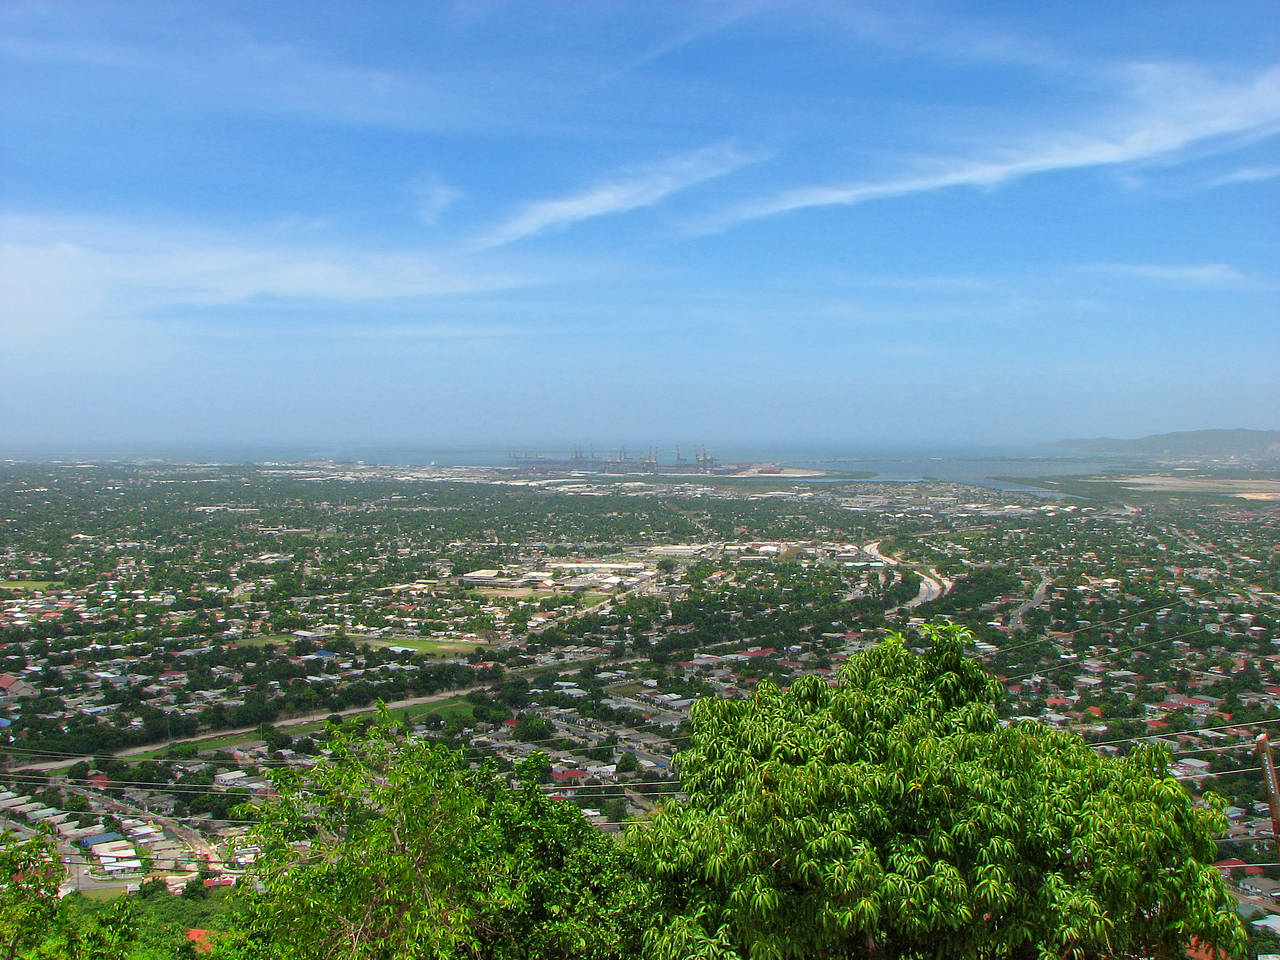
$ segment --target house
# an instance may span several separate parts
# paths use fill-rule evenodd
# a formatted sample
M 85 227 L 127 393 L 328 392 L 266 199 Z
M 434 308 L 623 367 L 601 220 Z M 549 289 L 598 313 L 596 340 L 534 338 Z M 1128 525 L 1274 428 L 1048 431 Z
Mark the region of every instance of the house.
M 1251 922 L 1251 926 L 1260 931 L 1266 931 L 1280 937 L 1280 915 L 1269 915 L 1265 917 Z
M 0 698 L 17 698 L 36 696 L 36 689 L 28 683 L 10 674 L 0 674 Z
M 1280 894 L 1280 882 L 1271 879 L 1263 876 L 1249 876 L 1240 881 L 1240 886 L 1242 890 L 1263 896 L 1274 897 Z

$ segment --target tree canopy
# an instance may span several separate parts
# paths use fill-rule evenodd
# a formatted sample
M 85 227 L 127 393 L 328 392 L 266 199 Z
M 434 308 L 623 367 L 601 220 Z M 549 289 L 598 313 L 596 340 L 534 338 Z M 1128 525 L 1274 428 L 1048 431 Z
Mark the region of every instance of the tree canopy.
M 66 875 L 53 836 L 42 833 L 20 837 L 8 831 L 0 831 L 0 957 L 13 960 L 122 960 L 136 939 L 135 911 L 131 902 L 124 898 L 97 915 L 91 916 L 71 906 L 71 898 L 59 899 L 59 889 Z
M 636 908 L 639 889 L 623 848 L 590 824 L 576 807 L 552 799 L 538 786 L 548 762 L 539 754 L 519 769 L 517 787 L 508 787 L 489 765 L 471 770 L 460 755 L 440 745 L 402 739 L 385 713 L 366 735 L 346 730 L 329 742 L 333 753 L 313 769 L 275 774 L 276 796 L 258 805 L 259 824 L 250 836 L 261 848 L 253 878 L 261 889 L 247 885 L 240 929 L 219 947 L 221 955 L 296 960 L 417 960 L 421 958 L 606 958 L 636 955 L 643 912 Z
M 275 794 L 252 801 L 257 862 L 239 888 L 212 955 L 229 960 L 554 960 L 814 960 L 818 958 L 1030 960 L 1182 956 L 1191 939 L 1238 955 L 1245 939 L 1233 902 L 1211 860 L 1224 820 L 1213 797 L 1198 805 L 1170 774 L 1168 753 L 1142 745 L 1123 758 L 1103 757 L 1077 737 L 1032 722 L 1007 724 L 998 717 L 1001 686 L 965 653 L 968 632 L 948 625 L 926 628 L 927 650 L 915 654 L 901 635 L 847 659 L 834 686 L 816 675 L 799 678 L 786 691 L 765 679 L 750 700 L 703 699 L 693 706 L 691 745 L 676 758 L 686 800 L 672 801 L 630 827 L 622 843 L 599 832 L 574 805 L 555 800 L 540 786 L 548 765 L 540 753 L 508 775 L 439 744 L 405 738 L 384 710 L 368 730 L 353 722 L 334 728 L 324 757 L 314 767 L 274 771 Z M 138 936 L 129 900 L 101 916 L 80 915 L 55 899 L 62 874 L 51 839 L 7 840 L 1 847 L 0 938 L 10 957 L 168 957 Z
M 667 806 L 635 831 L 630 842 L 660 901 L 662 918 L 647 934 L 647 952 L 662 960 L 819 957 L 966 958 L 1181 956 L 1190 940 L 1237 950 L 1244 940 L 1234 905 L 1214 867 L 1214 838 L 1225 822 L 1214 808 L 1199 807 L 1169 773 L 1167 753 L 1142 745 L 1123 759 L 1104 758 L 1077 738 L 1034 723 L 1002 724 L 997 715 L 1000 686 L 963 652 L 967 633 L 952 626 L 929 627 L 930 648 L 914 655 L 900 636 L 848 659 L 835 686 L 808 675 L 784 691 L 765 680 L 750 701 L 705 699 L 694 706 L 692 744 L 676 758 L 688 801 Z

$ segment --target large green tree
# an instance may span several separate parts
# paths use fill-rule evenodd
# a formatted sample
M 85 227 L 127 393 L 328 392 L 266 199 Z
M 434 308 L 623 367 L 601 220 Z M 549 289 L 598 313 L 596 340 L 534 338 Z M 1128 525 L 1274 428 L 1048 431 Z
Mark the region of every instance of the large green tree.
M 0 956 L 12 960 L 25 948 L 42 940 L 59 914 L 58 890 L 65 874 L 52 839 L 41 835 L 23 838 L 6 831 L 0 834 Z
M 68 908 L 68 901 L 59 898 L 59 888 L 66 875 L 54 838 L 45 834 L 21 836 L 0 831 L 0 957 L 4 960 L 122 960 L 135 940 L 132 904 L 125 898 L 96 917 Z
M 1234 905 L 1212 863 L 1221 814 L 1197 804 L 1169 774 L 1167 754 L 1142 746 L 1123 759 L 1103 758 L 1077 738 L 1036 723 L 1002 724 L 997 715 L 1000 685 L 963 652 L 967 634 L 957 627 L 930 627 L 928 652 L 912 654 L 901 636 L 847 660 L 834 687 L 817 677 L 803 677 L 784 692 L 766 680 L 749 701 L 703 700 L 694 706 L 692 743 L 677 759 L 688 802 L 670 804 L 633 831 L 632 844 L 660 899 L 660 917 L 646 936 L 646 953 L 662 960 L 824 958 L 1086 958 L 1183 955 L 1189 939 L 1237 950 L 1244 941 Z
M 593 827 L 573 805 L 553 800 L 538 786 L 547 762 L 539 754 L 518 771 L 518 784 L 512 788 L 489 767 L 472 770 L 458 751 L 401 737 L 385 712 L 366 734 L 347 729 L 330 740 L 331 754 L 311 770 L 275 773 L 276 796 L 257 805 L 260 822 L 250 833 L 262 849 L 253 875 L 246 884 L 239 927 L 218 946 L 222 955 L 280 960 L 417 960 L 421 958 L 616 958 L 636 955 L 644 912 L 637 905 L 638 887 L 622 846 Z

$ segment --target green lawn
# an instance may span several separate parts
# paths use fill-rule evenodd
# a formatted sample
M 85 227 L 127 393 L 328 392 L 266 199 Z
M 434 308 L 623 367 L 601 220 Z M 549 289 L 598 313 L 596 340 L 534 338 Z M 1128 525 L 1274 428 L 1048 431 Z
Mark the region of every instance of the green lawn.
M 439 656 L 453 656 L 469 654 L 478 647 L 483 648 L 487 645 L 482 640 L 464 640 L 460 641 L 413 637 L 409 636 L 377 641 L 364 641 L 376 646 L 388 647 L 392 646 L 410 648 L 419 652 Z
M 266 635 L 241 637 L 235 641 L 237 645 L 244 646 L 264 646 L 268 644 L 273 644 L 277 646 L 287 646 L 295 642 L 297 638 L 290 635 L 280 634 Z
M 254 741 L 260 742 L 262 738 L 255 732 L 249 733 L 227 734 L 198 739 L 190 742 L 195 746 L 200 753 L 211 752 Z M 134 762 L 162 758 L 169 754 L 171 746 L 167 746 L 120 758 L 127 762 Z
M 25 592 L 40 591 L 59 588 L 63 585 L 61 581 L 47 580 L 13 580 L 9 581 L 0 581 L 0 589 L 5 589 Z
M 419 705 L 392 712 L 395 717 L 404 717 L 408 719 L 417 719 L 434 716 L 439 717 L 447 722 L 453 720 L 457 720 L 465 724 L 471 722 L 474 717 L 474 706 L 464 697 L 460 696 L 438 702 Z
M 78 891 L 79 895 L 90 901 L 104 902 L 117 900 L 128 892 L 123 884 L 118 887 L 100 887 L 88 888 Z

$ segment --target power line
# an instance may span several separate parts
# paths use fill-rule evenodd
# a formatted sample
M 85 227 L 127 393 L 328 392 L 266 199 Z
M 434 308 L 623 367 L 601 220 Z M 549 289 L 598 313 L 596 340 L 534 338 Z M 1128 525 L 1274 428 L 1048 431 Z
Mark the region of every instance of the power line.
M 1059 633 L 1052 637 L 1047 635 L 1009 647 L 998 648 L 997 653 L 1002 654 L 1009 653 L 1033 645 L 1067 638 L 1105 626 L 1133 619 L 1146 614 L 1174 608 L 1181 605 L 1181 601 L 1145 608 L 1130 614 L 1110 620 L 1099 622 L 1076 630 L 1063 633 Z
M 1174 641 L 1199 634 L 1205 632 L 1201 627 L 1186 633 L 1161 638 L 1117 650 L 1101 659 L 1110 659 L 1116 656 L 1157 645 Z M 1079 668 L 1079 663 L 1071 662 L 1042 668 L 1027 674 L 1006 678 L 1005 683 L 1010 683 L 1065 669 Z
M 1182 781 L 1195 781 L 1204 778 L 1212 778 L 1260 772 L 1263 768 L 1260 766 L 1238 770 L 1234 770 L 1199 773 L 1173 778 Z
M 176 784 L 141 781 L 115 781 L 105 787 L 89 781 L 69 781 L 64 779 L 61 783 L 68 788 L 100 793 L 107 799 L 116 800 L 109 791 L 114 790 L 136 790 L 141 792 L 180 795 L 218 795 L 240 800 L 255 796 L 268 796 L 274 790 L 256 791 L 232 784 L 219 791 L 213 784 Z M 538 784 L 536 788 L 546 793 L 566 792 L 577 795 L 574 791 L 616 791 L 621 793 L 633 793 L 640 796 L 667 795 L 662 791 L 649 791 L 644 789 L 649 783 L 643 782 L 634 784 L 613 782 L 601 784 Z M 0 780 L 26 788 L 43 786 L 55 789 L 59 786 L 42 780 L 10 776 L 6 777 L 0 776 Z M 518 792 L 520 787 L 512 787 L 511 790 Z M 231 793 L 235 789 L 245 793 Z M 684 791 L 670 791 L 674 794 Z
M 226 766 L 300 766 L 304 764 L 288 760 L 251 760 L 221 759 L 193 757 L 189 758 L 156 758 L 111 754 L 90 754 L 5 745 L 0 747 L 0 754 L 11 752 L 21 752 L 33 757 L 43 757 L 73 759 L 92 763 L 98 760 L 117 761 L 127 764 L 151 763 L 168 764 L 208 763 Z M 500 741 L 513 746 L 551 743 L 565 739 L 582 738 L 583 734 L 563 733 L 556 736 L 527 740 Z M 469 751 L 474 752 L 467 759 L 489 756 L 489 748 L 481 746 L 450 747 L 450 749 L 465 755 Z M 629 748 L 621 743 L 609 744 L 596 743 L 586 749 L 602 746 L 618 747 L 620 752 L 649 749 L 644 747 Z M 668 745 L 692 739 L 692 735 L 661 737 Z M 444 743 L 428 737 L 418 742 Z M 315 757 L 318 761 L 324 759 L 324 755 L 299 755 Z M 27 765 L 45 761 L 32 760 Z
M 1255 745 L 1251 742 L 1242 742 L 1238 743 L 1188 750 L 1172 753 L 1171 756 L 1175 759 L 1206 753 L 1213 753 L 1244 749 L 1253 749 Z
M 1268 718 L 1259 720 L 1246 721 L 1194 728 L 1180 731 L 1131 737 L 1104 741 L 1089 742 L 1088 746 L 1095 747 L 1160 739 L 1175 736 L 1229 729 L 1239 729 L 1270 724 L 1280 723 L 1280 718 Z

